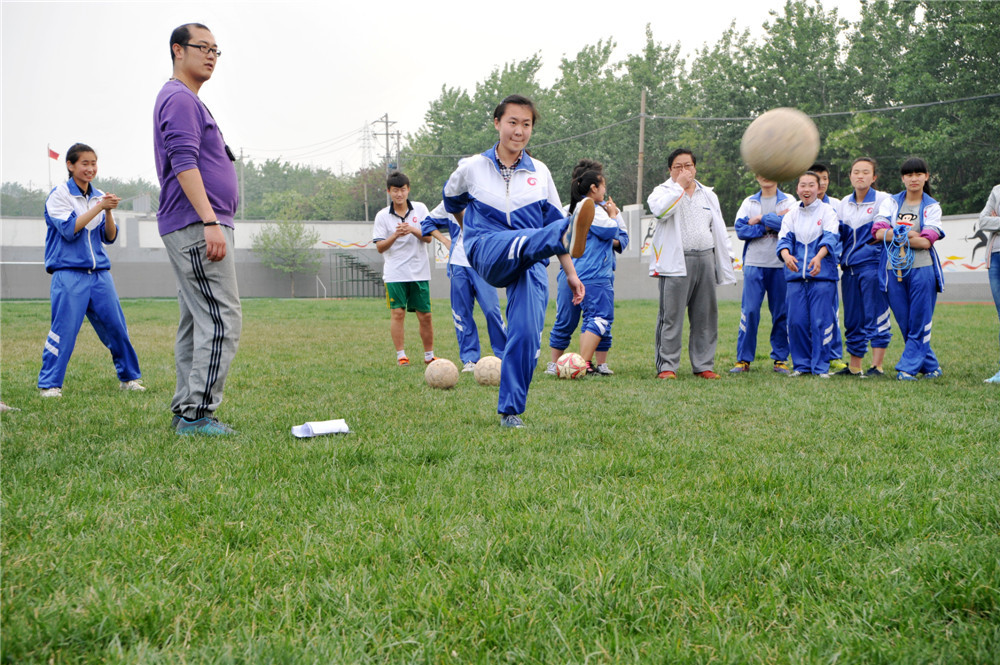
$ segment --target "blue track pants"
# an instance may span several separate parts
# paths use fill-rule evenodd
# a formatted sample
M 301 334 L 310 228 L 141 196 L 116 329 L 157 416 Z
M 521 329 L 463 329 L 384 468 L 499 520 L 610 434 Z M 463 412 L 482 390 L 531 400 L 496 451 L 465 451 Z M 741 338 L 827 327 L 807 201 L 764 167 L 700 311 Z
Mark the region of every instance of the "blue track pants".
M 498 405 L 498 414 L 519 414 L 525 411 L 528 390 L 537 361 L 548 298 L 548 281 L 546 267 L 540 262 L 554 255 L 568 252 L 561 239 L 570 222 L 566 220 L 539 228 L 515 229 L 478 235 L 472 245 L 466 247 L 468 258 L 474 269 L 493 287 L 507 287 L 507 340 L 501 370 Z
M 891 339 L 890 309 L 886 293 L 879 288 L 879 279 L 877 263 L 861 266 L 844 268 L 841 281 L 844 311 L 845 335 L 849 354 L 859 357 L 865 356 L 869 342 L 872 348 L 887 348 Z
M 789 355 L 789 345 L 788 341 L 785 268 L 779 267 L 770 268 L 753 266 L 743 266 L 743 286 L 741 308 L 741 316 L 737 340 L 737 360 L 743 362 L 753 362 L 755 358 L 761 307 L 766 294 L 772 322 L 770 337 L 771 351 L 770 358 L 776 361 L 785 361 Z
M 836 282 L 825 280 L 797 280 L 787 282 L 788 329 L 791 357 L 795 370 L 806 373 L 820 374 L 829 372 L 830 359 L 827 352 L 830 347 L 833 334 L 837 326 L 834 305 L 837 289 Z
M 51 326 L 43 348 L 41 369 L 38 380 L 38 388 L 43 389 L 62 387 L 68 363 L 85 316 L 90 321 L 99 339 L 110 350 L 119 381 L 129 381 L 142 378 L 136 353 L 129 339 L 126 322 L 110 272 L 105 270 L 91 272 L 67 269 L 54 271 L 50 288 L 51 312 Z
M 495 356 L 502 359 L 507 340 L 507 334 L 500 308 L 496 289 L 490 285 L 470 267 L 452 265 L 450 271 L 450 290 L 452 313 L 462 363 L 476 362 L 480 359 L 481 353 L 478 329 L 473 316 L 474 304 L 478 302 L 485 318 L 491 347 Z
M 902 371 L 913 375 L 932 372 L 940 368 L 939 362 L 930 346 L 933 314 L 937 296 L 936 279 L 933 265 L 920 268 L 913 269 L 899 282 L 894 273 L 889 273 L 887 286 L 888 300 L 905 344 L 902 354 L 895 367 L 896 371 Z

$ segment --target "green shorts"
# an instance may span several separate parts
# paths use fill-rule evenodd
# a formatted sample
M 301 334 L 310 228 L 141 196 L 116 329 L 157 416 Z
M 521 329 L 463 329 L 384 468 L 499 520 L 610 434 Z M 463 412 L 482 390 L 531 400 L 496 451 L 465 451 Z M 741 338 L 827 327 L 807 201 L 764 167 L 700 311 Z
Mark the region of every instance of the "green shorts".
M 429 283 L 426 279 L 422 281 L 386 283 L 386 296 L 388 309 L 404 308 L 408 311 L 413 312 L 430 313 L 431 309 Z

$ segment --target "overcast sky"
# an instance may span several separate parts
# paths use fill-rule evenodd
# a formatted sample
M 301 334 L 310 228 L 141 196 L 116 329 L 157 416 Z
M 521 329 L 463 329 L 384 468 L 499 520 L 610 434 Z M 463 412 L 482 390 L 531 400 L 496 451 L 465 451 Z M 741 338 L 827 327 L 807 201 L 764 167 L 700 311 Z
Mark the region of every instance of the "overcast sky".
M 618 45 L 614 61 L 641 50 L 646 23 L 651 24 L 655 40 L 665 45 L 680 41 L 687 56 L 706 42 L 713 45 L 731 21 L 758 34 L 771 9 L 781 10 L 784 0 L 702 0 L 698 2 L 657 2 L 634 0 L 518 3 L 433 0 L 407 2 L 342 0 L 323 2 L 16 2 L 0 0 L 2 27 L 2 95 L 0 180 L 47 187 L 50 167 L 54 183 L 64 176 L 62 160 L 67 147 L 80 140 L 96 149 L 102 175 L 156 180 L 152 151 L 152 105 L 158 90 L 171 75 L 168 43 L 171 29 L 187 21 L 208 24 L 223 53 L 212 79 L 202 87 L 201 96 L 217 118 L 229 145 L 256 159 L 275 158 L 348 172 L 362 166 L 362 129 L 387 113 L 404 136 L 419 130 L 429 103 L 440 95 L 442 86 L 471 89 L 496 67 L 542 53 L 541 84 L 553 84 L 561 56 L 574 57 L 581 48 L 611 37 Z M 824 8 L 838 7 L 840 17 L 856 20 L 861 7 L 857 0 L 826 0 Z M 46 159 L 47 144 L 61 154 L 59 163 Z

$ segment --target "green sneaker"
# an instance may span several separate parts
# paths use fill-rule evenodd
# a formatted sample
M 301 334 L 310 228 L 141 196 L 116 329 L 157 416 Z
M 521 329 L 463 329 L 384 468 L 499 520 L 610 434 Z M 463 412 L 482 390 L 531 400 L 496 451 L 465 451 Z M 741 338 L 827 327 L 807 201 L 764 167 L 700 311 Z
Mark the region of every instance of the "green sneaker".
M 177 424 L 176 431 L 177 435 L 197 435 L 220 436 L 236 434 L 235 430 L 213 417 L 205 417 L 194 421 L 190 421 L 185 418 L 181 418 Z

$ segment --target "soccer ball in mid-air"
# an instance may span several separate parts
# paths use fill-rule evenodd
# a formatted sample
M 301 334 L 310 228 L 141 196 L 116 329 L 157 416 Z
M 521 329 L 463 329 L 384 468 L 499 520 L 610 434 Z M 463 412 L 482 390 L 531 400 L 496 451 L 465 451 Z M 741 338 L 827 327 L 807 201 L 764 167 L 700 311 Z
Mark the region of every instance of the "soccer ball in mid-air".
M 481 385 L 488 386 L 498 386 L 500 382 L 501 364 L 501 360 L 494 356 L 485 356 L 478 361 L 475 366 L 474 373 L 475 380 Z
M 556 362 L 557 372 L 558 377 L 564 379 L 574 379 L 586 375 L 587 364 L 583 357 L 576 353 L 571 352 L 563 354 Z
M 425 373 L 425 380 L 429 386 L 439 389 L 449 389 L 455 386 L 459 377 L 459 373 L 455 364 L 451 361 L 443 358 L 439 358 L 428 364 Z
M 802 174 L 815 162 L 820 146 L 819 133 L 814 123 L 805 113 L 793 108 L 783 107 L 767 111 L 752 122 L 743 135 L 740 149 L 743 160 L 754 173 L 765 178 L 779 182 L 791 180 Z

